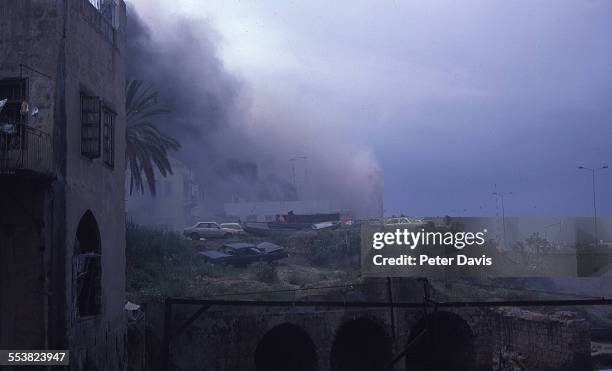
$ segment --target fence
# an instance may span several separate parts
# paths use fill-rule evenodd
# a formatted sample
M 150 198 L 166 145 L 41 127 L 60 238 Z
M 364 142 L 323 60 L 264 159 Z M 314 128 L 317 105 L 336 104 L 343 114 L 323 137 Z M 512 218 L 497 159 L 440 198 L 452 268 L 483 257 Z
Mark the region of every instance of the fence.
M 28 170 L 43 174 L 52 174 L 52 158 L 53 154 L 50 135 L 37 129 L 25 125 L 19 124 L 17 125 L 6 125 L 0 128 L 0 173 L 4 174 L 24 170 Z

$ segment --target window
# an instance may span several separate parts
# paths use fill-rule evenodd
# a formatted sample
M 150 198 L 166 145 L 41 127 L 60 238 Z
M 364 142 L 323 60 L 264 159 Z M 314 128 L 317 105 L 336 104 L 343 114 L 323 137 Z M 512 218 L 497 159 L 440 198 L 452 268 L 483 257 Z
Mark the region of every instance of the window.
M 83 216 L 79 223 L 76 235 L 74 270 L 76 277 L 76 297 L 77 313 L 79 317 L 85 317 L 98 315 L 101 311 L 101 260 L 100 249 L 101 241 L 97 222 L 92 212 L 88 210 Z
M 82 114 L 81 123 L 81 151 L 82 155 L 91 159 L 100 157 L 100 135 L 101 127 L 100 123 L 101 119 L 101 103 L 99 97 L 93 96 L 81 95 L 81 110 Z
M 114 144 L 115 140 L 114 136 L 115 128 L 115 122 L 116 114 L 109 109 L 105 108 L 103 111 L 103 160 L 109 167 L 114 167 Z
M 27 118 L 27 114 L 21 114 L 22 105 L 26 100 L 26 80 L 19 78 L 11 78 L 9 79 L 4 79 L 0 80 L 0 100 L 8 99 L 4 107 L 0 112 L 0 123 L 22 124 L 26 123 Z

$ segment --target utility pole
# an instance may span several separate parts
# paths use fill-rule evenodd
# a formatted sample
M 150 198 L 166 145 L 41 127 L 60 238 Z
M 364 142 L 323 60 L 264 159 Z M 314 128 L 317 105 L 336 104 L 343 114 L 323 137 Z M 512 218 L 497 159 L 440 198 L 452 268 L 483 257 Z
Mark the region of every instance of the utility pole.
M 511 195 L 512 195 L 512 192 L 509 192 L 503 193 L 496 191 L 492 194 L 501 198 L 502 215 L 502 219 L 503 239 L 503 245 L 505 249 L 507 241 L 506 238 L 506 232 L 505 215 L 505 211 L 504 196 Z
M 305 155 L 298 155 L 294 158 L 297 159 L 295 160 L 300 159 L 304 161 L 304 179 L 302 187 L 302 191 L 303 197 L 307 202 L 310 197 L 309 196 L 310 191 L 308 174 L 308 157 Z
M 578 169 L 591 171 L 592 175 L 592 189 L 593 201 L 594 219 L 593 217 L 594 223 L 594 230 L 595 246 L 599 245 L 598 231 L 597 224 L 597 218 L 596 197 L 595 176 L 595 172 L 599 170 L 603 170 L 609 167 L 606 165 L 599 168 L 590 168 L 582 166 L 579 166 Z
M 291 164 L 292 176 L 292 183 L 297 194 L 296 176 L 295 171 L 295 163 L 296 159 L 294 158 L 290 158 L 289 160 Z

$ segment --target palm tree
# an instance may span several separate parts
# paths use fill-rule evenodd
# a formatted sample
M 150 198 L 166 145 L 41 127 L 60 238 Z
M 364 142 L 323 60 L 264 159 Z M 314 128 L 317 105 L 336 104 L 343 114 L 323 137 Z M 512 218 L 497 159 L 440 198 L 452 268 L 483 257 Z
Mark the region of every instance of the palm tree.
M 167 113 L 170 111 L 158 105 L 158 92 L 150 85 L 146 85 L 140 80 L 131 80 L 126 83 L 126 115 L 127 119 L 126 136 L 126 158 L 130 173 L 130 195 L 134 189 L 144 194 L 145 180 L 152 195 L 156 194 L 155 183 L 155 175 L 154 166 L 158 169 L 159 173 L 164 177 L 172 173 L 172 168 L 168 158 L 168 152 L 178 150 L 181 144 L 173 138 L 160 132 L 155 125 L 147 120 L 152 117 Z

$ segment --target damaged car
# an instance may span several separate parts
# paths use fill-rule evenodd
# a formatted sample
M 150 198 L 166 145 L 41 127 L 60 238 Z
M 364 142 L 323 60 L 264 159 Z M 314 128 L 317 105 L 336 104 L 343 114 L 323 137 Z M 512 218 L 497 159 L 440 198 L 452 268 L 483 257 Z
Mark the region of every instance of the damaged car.
M 254 262 L 270 262 L 288 257 L 288 253 L 284 247 L 268 242 L 264 242 L 259 244 L 247 243 L 232 243 L 226 244 L 217 250 L 207 250 L 199 252 L 204 258 L 207 263 L 216 264 L 224 264 L 243 267 Z

